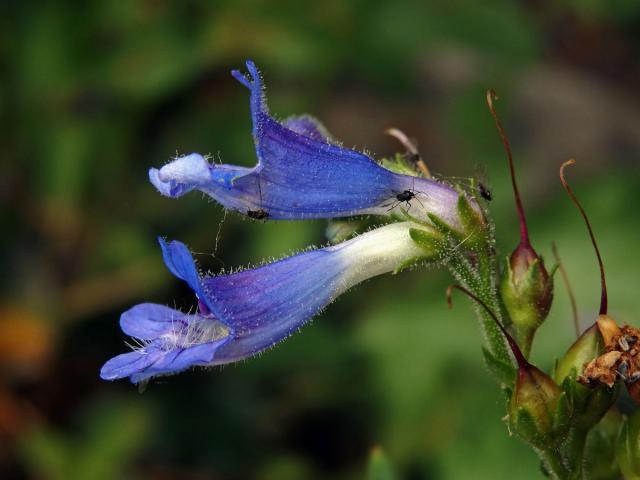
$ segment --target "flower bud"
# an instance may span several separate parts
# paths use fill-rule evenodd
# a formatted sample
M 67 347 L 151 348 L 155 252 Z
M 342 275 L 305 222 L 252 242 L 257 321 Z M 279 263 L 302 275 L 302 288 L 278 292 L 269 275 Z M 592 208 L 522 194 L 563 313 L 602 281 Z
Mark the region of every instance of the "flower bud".
M 526 441 L 540 448 L 548 448 L 550 443 L 561 436 L 562 426 L 558 424 L 558 414 L 559 401 L 562 396 L 562 390 L 549 376 L 534 366 L 528 363 L 519 367 L 515 389 L 512 395 L 509 408 L 509 420 L 511 428 L 514 431 Z
M 572 376 L 576 378 L 582 374 L 584 365 L 599 356 L 603 350 L 604 346 L 603 337 L 596 323 L 584 332 L 574 343 L 557 363 L 553 375 L 554 379 L 558 384 L 562 384 L 567 377 Z
M 618 394 L 616 389 L 602 387 L 596 388 L 589 388 L 581 384 L 585 367 L 601 355 L 605 346 L 602 335 L 597 323 L 590 326 L 574 343 L 556 364 L 553 375 L 554 379 L 565 391 L 569 392 L 573 408 L 572 415 L 572 423 L 576 426 L 586 430 L 597 424 L 612 404 Z
M 523 241 L 514 251 L 507 262 L 506 270 L 502 279 L 500 290 L 505 307 L 512 321 L 516 338 L 524 353 L 528 356 L 534 333 L 547 317 L 553 299 L 553 282 L 546 269 L 543 261 L 527 241 Z
M 546 270 L 542 259 L 531 246 L 526 218 L 516 179 L 514 162 L 509 141 L 492 102 L 498 98 L 496 92 L 490 89 L 487 93 L 487 102 L 507 155 L 516 209 L 519 221 L 520 243 L 508 260 L 500 288 L 503 303 L 512 322 L 516 339 L 526 358 L 529 354 L 534 334 L 537 329 L 547 317 L 551 305 L 553 293 L 552 279 Z

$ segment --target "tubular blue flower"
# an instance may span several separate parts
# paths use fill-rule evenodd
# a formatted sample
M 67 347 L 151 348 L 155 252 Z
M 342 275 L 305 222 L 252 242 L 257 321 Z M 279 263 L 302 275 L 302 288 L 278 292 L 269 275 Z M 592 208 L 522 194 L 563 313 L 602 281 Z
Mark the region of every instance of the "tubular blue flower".
M 124 333 L 134 338 L 137 344 L 131 352 L 119 355 L 108 361 L 101 370 L 101 377 L 106 380 L 129 377 L 134 384 L 154 376 L 173 374 L 192 366 L 208 366 L 230 363 L 246 358 L 271 347 L 297 330 L 338 296 L 354 285 L 374 276 L 395 270 L 409 262 L 435 257 L 436 251 L 412 241 L 412 229 L 419 228 L 422 234 L 438 236 L 435 232 L 408 222 L 401 222 L 378 228 L 335 246 L 305 252 L 261 267 L 232 274 L 207 277 L 201 277 L 186 245 L 176 241 L 168 243 L 160 240 L 164 261 L 171 272 L 190 286 L 197 298 L 199 312 L 188 314 L 160 305 L 146 303 L 135 306 L 121 315 L 120 324 Z
M 251 217 L 293 220 L 361 215 L 389 215 L 403 208 L 415 217 L 426 220 L 428 212 L 434 214 L 457 230 L 462 226 L 455 206 L 460 193 L 447 185 L 430 179 L 398 174 L 385 169 L 368 156 L 360 152 L 342 147 L 332 140 L 324 127 L 310 116 L 293 117 L 283 122 L 276 121 L 268 112 L 260 74 L 253 62 L 247 61 L 248 77 L 235 70 L 231 73 L 239 82 L 250 90 L 250 107 L 253 124 L 253 135 L 258 161 L 256 167 L 250 168 L 224 164 L 211 164 L 200 154 L 194 153 L 177 158 L 159 169 L 153 168 L 149 170 L 149 179 L 162 195 L 177 198 L 195 189 L 202 191 L 227 208 L 238 211 Z

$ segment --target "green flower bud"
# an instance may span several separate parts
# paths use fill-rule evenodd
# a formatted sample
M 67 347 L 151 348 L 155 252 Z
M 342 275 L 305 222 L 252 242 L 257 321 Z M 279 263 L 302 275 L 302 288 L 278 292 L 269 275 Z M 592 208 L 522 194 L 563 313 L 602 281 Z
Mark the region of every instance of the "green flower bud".
M 520 243 L 508 260 L 500 288 L 503 303 L 512 322 L 516 339 L 526 357 L 528 357 L 535 332 L 548 315 L 552 300 L 552 279 L 545 268 L 542 259 L 531 246 L 526 218 L 517 183 L 511 149 L 506 133 L 503 128 L 493 104 L 498 97 L 494 90 L 488 90 L 487 95 L 487 103 L 493 117 L 507 155 L 516 209 L 519 221 Z
M 529 443 L 539 448 L 548 449 L 553 442 L 561 438 L 564 430 L 563 425 L 559 425 L 558 418 L 558 408 L 561 404 L 560 400 L 563 395 L 561 388 L 546 374 L 534 366 L 528 363 L 520 366 L 518 370 L 518 375 L 514 391 L 511 398 L 509 408 L 509 421 L 511 429 Z
M 553 295 L 553 282 L 547 271 L 542 258 L 540 258 L 527 240 L 521 242 L 508 260 L 506 268 L 500 287 L 501 295 L 507 312 L 513 323 L 513 327 L 516 338 L 524 353 L 528 356 L 535 331 L 541 325 L 548 315 L 551 306 Z
M 560 360 L 556 364 L 553 375 L 554 380 L 560 385 L 566 378 L 572 375 L 575 379 L 582 374 L 584 365 L 599 356 L 602 352 L 604 348 L 604 341 L 597 324 L 594 324 L 583 333 L 574 343 Z
M 572 406 L 571 419 L 571 425 L 581 431 L 586 431 L 597 424 L 614 402 L 619 390 L 600 385 L 595 388 L 589 387 L 581 383 L 585 381 L 583 376 L 585 367 L 599 357 L 605 351 L 605 344 L 599 323 L 597 321 L 580 336 L 556 364 L 553 375 L 554 380 L 562 386 L 568 397 Z

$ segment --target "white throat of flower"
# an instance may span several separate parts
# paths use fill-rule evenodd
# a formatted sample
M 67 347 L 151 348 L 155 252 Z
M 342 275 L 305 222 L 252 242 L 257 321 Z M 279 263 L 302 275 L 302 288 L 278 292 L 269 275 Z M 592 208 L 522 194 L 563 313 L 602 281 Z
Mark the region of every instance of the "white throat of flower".
M 410 229 L 421 229 L 431 232 L 428 228 L 411 222 L 400 222 L 377 228 L 329 249 L 339 254 L 344 264 L 345 270 L 336 295 L 340 294 L 354 285 L 372 277 L 386 273 L 393 272 L 404 264 L 413 260 L 433 256 L 434 252 L 427 251 L 419 246 L 410 236 Z

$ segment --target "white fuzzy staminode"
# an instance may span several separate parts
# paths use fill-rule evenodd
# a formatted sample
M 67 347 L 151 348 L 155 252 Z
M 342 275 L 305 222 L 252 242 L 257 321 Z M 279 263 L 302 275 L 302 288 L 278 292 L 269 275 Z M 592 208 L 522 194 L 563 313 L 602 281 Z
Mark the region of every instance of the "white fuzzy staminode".
M 422 229 L 429 232 L 434 231 L 420 225 L 410 222 L 400 222 L 377 228 L 328 249 L 336 252 L 344 263 L 345 269 L 337 294 L 344 292 L 352 286 L 369 278 L 382 274 L 392 272 L 405 263 L 411 260 L 435 255 L 435 252 L 427 251 L 419 246 L 410 236 L 410 228 Z
M 219 321 L 214 318 L 207 318 L 196 320 L 194 319 L 186 323 L 182 321 L 173 323 L 171 330 L 160 337 L 162 341 L 162 346 L 164 350 L 182 349 L 219 340 L 229 335 L 229 328 Z

